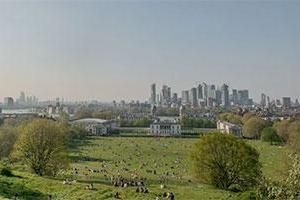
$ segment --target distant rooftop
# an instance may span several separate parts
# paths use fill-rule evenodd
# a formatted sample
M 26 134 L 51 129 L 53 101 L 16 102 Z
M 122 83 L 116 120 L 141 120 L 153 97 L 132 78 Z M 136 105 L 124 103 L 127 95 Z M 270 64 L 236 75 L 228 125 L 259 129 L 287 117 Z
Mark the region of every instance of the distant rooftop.
M 105 123 L 109 121 L 107 120 L 96 118 L 84 118 L 82 119 L 81 119 L 73 121 L 73 123 Z

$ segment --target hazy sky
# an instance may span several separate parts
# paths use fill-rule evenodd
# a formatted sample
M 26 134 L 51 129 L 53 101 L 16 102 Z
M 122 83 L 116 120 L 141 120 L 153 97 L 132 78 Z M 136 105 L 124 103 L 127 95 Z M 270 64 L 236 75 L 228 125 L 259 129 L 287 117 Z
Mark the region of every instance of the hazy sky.
M 94 99 L 105 100 L 136 99 L 145 100 L 149 97 L 150 83 L 155 82 L 159 85 L 168 84 L 177 92 L 191 88 L 198 81 L 220 84 L 224 82 L 239 89 L 249 88 L 251 96 L 257 99 L 262 91 L 273 97 L 290 96 L 300 98 L 300 2 L 292 1 L 237 1 L 190 2 L 154 1 L 55 1 L 19 1 L 0 1 L 0 102 L 4 96 L 18 96 L 21 90 L 44 99 L 59 97 L 76 100 Z

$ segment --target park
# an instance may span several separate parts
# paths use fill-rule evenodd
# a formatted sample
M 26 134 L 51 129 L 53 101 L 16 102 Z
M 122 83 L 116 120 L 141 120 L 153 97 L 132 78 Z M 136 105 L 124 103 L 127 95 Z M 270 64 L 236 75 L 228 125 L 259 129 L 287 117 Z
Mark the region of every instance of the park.
M 131 199 L 150 200 L 158 197 L 162 198 L 164 194 L 172 193 L 176 199 L 249 199 L 251 191 L 237 193 L 218 189 L 211 185 L 202 183 L 194 178 L 191 168 L 190 155 L 190 149 L 199 138 L 138 137 L 128 136 L 125 134 L 121 136 L 97 137 L 89 137 L 83 140 L 77 140 L 71 149 L 69 157 L 71 163 L 68 169 L 53 177 L 43 176 L 43 177 L 30 173 L 21 165 L 13 167 L 13 171 L 14 177 L 10 177 L 0 176 L 0 198 L 9 199 L 15 196 L 21 199 L 48 199 L 50 194 L 53 199 L 111 199 L 116 195 L 121 199 Z M 279 180 L 284 177 L 285 161 L 288 155 L 288 148 L 281 146 L 275 146 L 265 142 L 253 140 L 246 141 L 260 153 L 260 161 L 262 164 L 263 175 L 275 181 Z M 117 183 L 120 178 L 123 180 L 131 180 L 133 176 L 139 180 L 139 185 L 132 186 L 131 183 L 124 181 L 123 185 Z

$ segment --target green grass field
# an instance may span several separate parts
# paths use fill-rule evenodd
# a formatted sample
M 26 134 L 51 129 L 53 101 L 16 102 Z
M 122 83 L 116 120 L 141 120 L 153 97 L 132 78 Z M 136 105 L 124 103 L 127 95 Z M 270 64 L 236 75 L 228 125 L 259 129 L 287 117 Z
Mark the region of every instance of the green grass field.
M 178 138 L 124 137 L 92 137 L 85 141 L 79 142 L 72 151 L 70 158 L 72 161 L 71 168 L 78 168 L 77 175 L 73 169 L 71 169 L 56 178 L 38 177 L 27 172 L 20 167 L 14 170 L 14 174 L 18 177 L 0 177 L 0 198 L 12 199 L 15 194 L 21 199 L 46 199 L 50 193 L 56 199 L 112 199 L 112 194 L 118 191 L 123 199 L 127 199 L 154 200 L 157 195 L 162 193 L 171 191 L 175 194 L 175 198 L 180 200 L 233 199 L 239 200 L 245 198 L 248 194 L 234 193 L 217 189 L 209 185 L 203 184 L 194 179 L 190 168 L 189 153 L 190 148 L 197 139 Z M 258 149 L 261 154 L 261 162 L 263 166 L 264 175 L 275 180 L 282 178 L 286 160 L 288 153 L 285 147 L 274 146 L 258 141 L 248 141 L 251 145 Z M 136 187 L 121 188 L 112 186 L 110 176 L 119 174 L 127 178 L 134 175 L 145 179 L 146 186 L 149 190 L 148 194 L 140 193 L 136 193 Z M 64 177 L 78 182 L 71 185 L 63 185 Z M 94 183 L 95 190 L 86 190 L 85 187 L 90 183 Z M 167 185 L 164 189 L 159 188 L 161 184 Z M 92 172 L 89 170 L 102 170 L 102 172 Z

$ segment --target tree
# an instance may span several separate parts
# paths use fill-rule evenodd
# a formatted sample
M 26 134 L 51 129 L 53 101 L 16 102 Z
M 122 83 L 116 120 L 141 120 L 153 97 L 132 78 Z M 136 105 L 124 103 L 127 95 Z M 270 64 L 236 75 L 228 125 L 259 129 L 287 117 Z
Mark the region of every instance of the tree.
M 212 184 L 218 188 L 243 191 L 257 184 L 261 176 L 261 166 L 259 162 L 259 153 L 251 146 L 233 136 L 216 132 L 205 135 L 198 140 L 193 147 L 191 156 L 194 170 L 197 178 L 204 182 Z
M 291 121 L 289 120 L 283 120 L 281 121 L 275 122 L 273 126 L 284 143 L 287 143 L 289 139 L 289 130 L 288 130 L 291 123 Z
M 67 167 L 67 162 L 66 139 L 67 135 L 65 127 L 60 124 L 49 120 L 37 119 L 25 125 L 20 128 L 20 134 L 15 147 L 16 151 L 15 155 L 19 155 L 24 161 L 32 171 L 41 176 L 46 175 L 56 175 L 59 170 Z
M 242 120 L 241 116 L 231 113 L 224 113 L 220 115 L 219 118 L 221 121 L 225 121 L 235 124 L 242 124 Z
M 0 132 L 0 159 L 4 157 L 8 157 L 12 151 L 15 143 L 16 142 L 17 134 L 16 128 L 15 128 L 11 126 L 3 126 L 5 127 L 1 127 Z
M 270 142 L 271 146 L 273 144 L 276 144 L 281 143 L 281 139 L 278 135 L 275 129 L 271 127 L 267 127 L 263 129 L 261 136 L 262 141 L 269 142 Z
M 248 112 L 244 114 L 242 118 L 242 121 L 244 125 L 249 119 L 250 119 L 257 116 L 256 115 L 256 114 L 252 112 Z
M 246 122 L 243 127 L 243 136 L 250 139 L 256 139 L 260 138 L 262 130 L 267 126 L 267 123 L 262 119 L 257 117 L 253 117 L 246 121 Z

